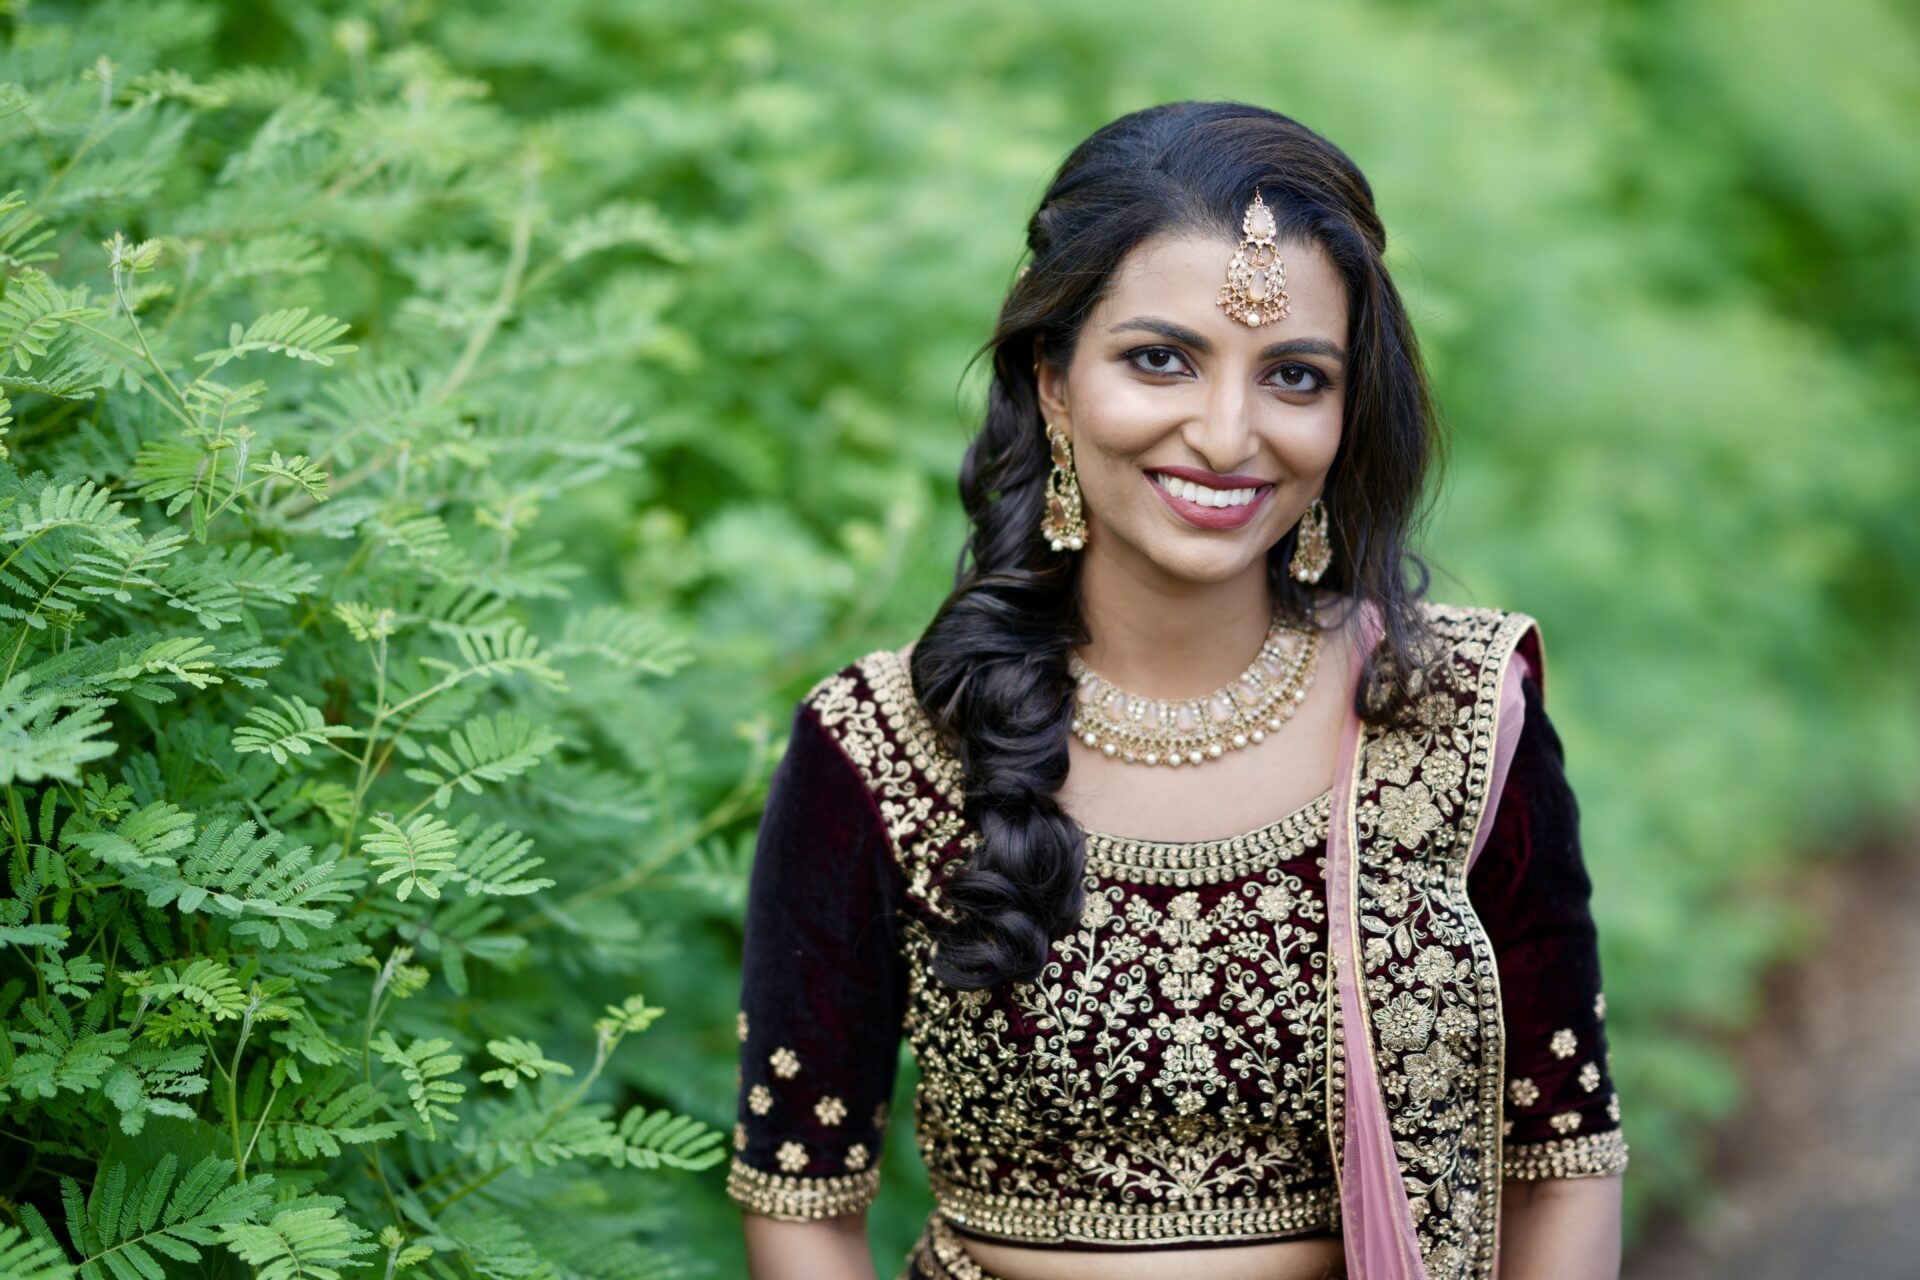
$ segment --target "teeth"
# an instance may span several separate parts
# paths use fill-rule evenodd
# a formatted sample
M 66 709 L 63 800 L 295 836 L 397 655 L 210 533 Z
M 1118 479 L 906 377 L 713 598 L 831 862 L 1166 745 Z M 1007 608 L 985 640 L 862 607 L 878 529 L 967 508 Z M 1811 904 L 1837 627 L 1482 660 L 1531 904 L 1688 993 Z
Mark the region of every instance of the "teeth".
M 1257 488 L 1242 488 L 1224 491 L 1212 489 L 1158 472 L 1153 474 L 1154 481 L 1176 496 L 1203 506 L 1218 508 L 1241 506 L 1253 501 L 1258 492 Z

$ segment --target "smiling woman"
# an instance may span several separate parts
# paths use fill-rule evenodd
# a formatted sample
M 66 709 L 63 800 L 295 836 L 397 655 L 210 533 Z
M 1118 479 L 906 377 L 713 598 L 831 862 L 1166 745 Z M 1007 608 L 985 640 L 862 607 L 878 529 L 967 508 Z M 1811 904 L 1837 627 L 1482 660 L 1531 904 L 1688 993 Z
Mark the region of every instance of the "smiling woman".
M 902 1035 L 921 1065 L 914 1130 L 936 1203 L 905 1277 L 1142 1280 L 1483 1280 L 1598 1279 L 1617 1274 L 1622 1142 L 1575 805 L 1544 699 L 1544 646 L 1526 613 L 1426 601 L 1426 567 L 1406 546 L 1426 498 L 1438 424 L 1367 183 L 1343 152 L 1286 116 L 1237 103 L 1177 103 L 1122 117 L 1069 156 L 1028 225 L 1032 258 L 1001 310 L 985 419 L 958 477 L 971 528 L 953 591 L 918 641 L 825 675 L 800 704 L 763 820 L 749 897 L 741 1019 L 741 1101 L 729 1189 L 742 1205 L 755 1277 L 868 1277 L 865 1229 Z

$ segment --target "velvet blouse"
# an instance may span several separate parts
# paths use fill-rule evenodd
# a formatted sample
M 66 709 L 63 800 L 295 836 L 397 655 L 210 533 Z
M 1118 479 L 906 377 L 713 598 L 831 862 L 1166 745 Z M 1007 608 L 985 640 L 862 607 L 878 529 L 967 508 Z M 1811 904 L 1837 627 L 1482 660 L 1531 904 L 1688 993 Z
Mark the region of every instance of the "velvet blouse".
M 920 858 L 897 837 L 929 812 L 934 790 L 953 794 L 959 771 L 918 708 L 900 655 L 881 649 L 820 682 L 794 711 L 787 750 L 772 777 L 750 880 L 738 1030 L 741 1070 L 728 1193 L 750 1211 L 799 1221 L 859 1212 L 874 1198 L 902 1038 L 916 1055 L 915 1136 L 941 1217 L 960 1233 L 1037 1248 L 1127 1249 L 1243 1244 L 1339 1230 L 1340 1204 L 1323 1105 L 1329 1070 L 1326 858 L 1331 792 L 1254 831 L 1227 839 L 1179 842 L 1086 835 L 1086 905 L 1078 928 L 1053 943 L 1038 982 L 959 992 L 934 979 L 927 962 L 953 855 Z M 1613 1173 L 1627 1162 L 1605 1035 L 1605 1005 L 1575 801 L 1537 679 L 1515 673 L 1525 713 L 1466 891 L 1495 955 L 1505 1040 L 1500 1173 L 1514 1180 Z M 1400 1037 L 1436 1035 L 1451 1011 L 1398 1000 L 1374 1012 L 1374 1033 L 1389 1047 Z M 942 834 L 961 852 L 975 839 L 955 814 Z

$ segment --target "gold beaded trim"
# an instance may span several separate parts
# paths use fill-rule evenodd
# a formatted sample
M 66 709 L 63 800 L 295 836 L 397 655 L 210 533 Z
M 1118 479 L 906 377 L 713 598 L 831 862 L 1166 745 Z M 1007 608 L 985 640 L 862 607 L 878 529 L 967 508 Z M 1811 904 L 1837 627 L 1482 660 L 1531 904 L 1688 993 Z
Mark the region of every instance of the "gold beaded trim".
M 790 1221 L 809 1221 L 856 1213 L 866 1208 L 878 1194 L 879 1166 L 855 1174 L 813 1177 L 789 1176 L 769 1173 L 750 1166 L 736 1156 L 730 1163 L 726 1193 L 750 1211 Z
M 1623 1171 L 1628 1163 L 1628 1148 L 1620 1129 L 1570 1138 L 1508 1145 L 1503 1152 L 1502 1175 L 1508 1179 L 1531 1180 L 1553 1177 L 1603 1176 Z
M 1204 885 L 1232 879 L 1300 854 L 1325 836 L 1333 793 L 1329 790 L 1292 812 L 1253 831 L 1232 837 L 1198 841 L 1155 841 L 1086 831 L 1086 869 L 1090 874 L 1136 884 L 1188 886 Z
M 910 1260 L 928 1280 L 1001 1280 L 995 1275 L 988 1272 L 972 1259 L 947 1221 L 936 1212 L 929 1217 L 920 1239 L 916 1243 Z
M 1022 1243 L 1101 1243 L 1147 1241 L 1164 1243 L 1213 1242 L 1294 1235 L 1325 1230 L 1330 1223 L 1334 1193 L 1330 1185 L 1257 1197 L 1198 1197 L 1193 1200 L 1162 1203 L 1107 1203 L 1073 1198 L 1043 1199 L 982 1192 L 934 1176 L 929 1180 L 941 1216 L 973 1232 Z

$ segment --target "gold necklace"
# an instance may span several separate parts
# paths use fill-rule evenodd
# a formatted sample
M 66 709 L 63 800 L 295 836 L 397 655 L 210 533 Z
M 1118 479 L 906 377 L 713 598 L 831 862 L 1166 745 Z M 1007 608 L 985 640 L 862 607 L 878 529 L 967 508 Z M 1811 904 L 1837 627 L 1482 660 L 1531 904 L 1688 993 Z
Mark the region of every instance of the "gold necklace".
M 1077 682 L 1076 707 L 1070 730 L 1087 745 L 1125 762 L 1152 765 L 1199 764 L 1263 740 L 1293 716 L 1311 684 L 1318 646 L 1317 631 L 1292 628 L 1276 613 L 1257 656 L 1240 676 L 1215 693 L 1187 699 L 1150 699 L 1127 692 L 1092 670 L 1076 653 L 1069 656 L 1069 669 Z

